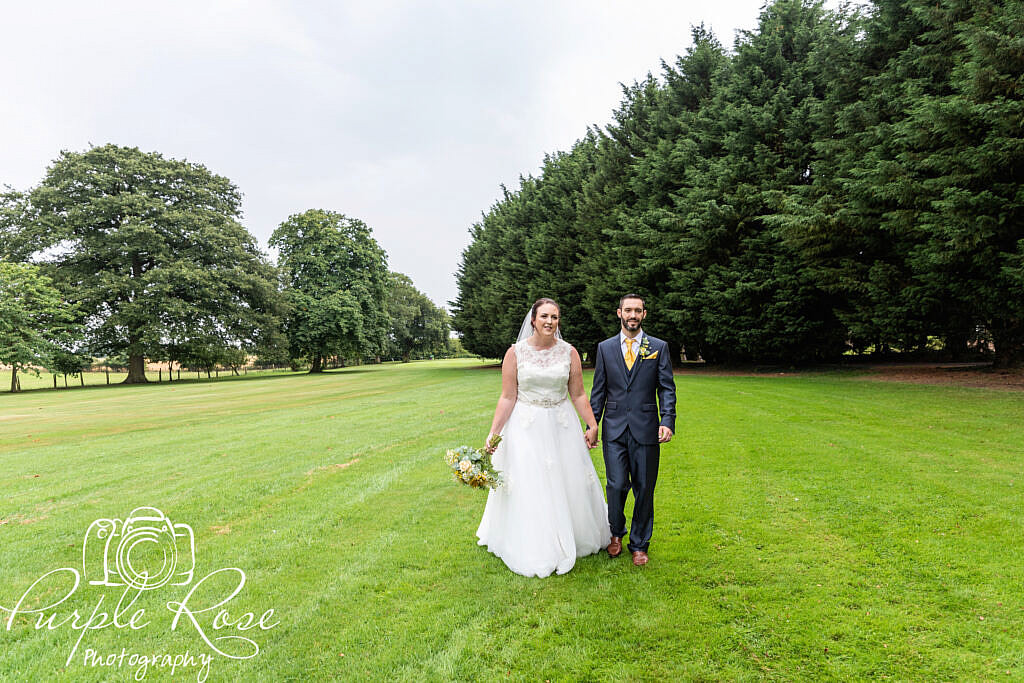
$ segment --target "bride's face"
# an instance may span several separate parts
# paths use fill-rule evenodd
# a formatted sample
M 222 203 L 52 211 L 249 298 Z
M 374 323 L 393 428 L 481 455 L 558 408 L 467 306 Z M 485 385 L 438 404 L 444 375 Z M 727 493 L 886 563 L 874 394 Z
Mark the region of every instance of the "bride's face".
M 557 330 L 560 316 L 558 308 L 551 304 L 544 304 L 537 309 L 536 316 L 533 321 L 534 330 L 536 334 L 544 338 L 553 336 Z

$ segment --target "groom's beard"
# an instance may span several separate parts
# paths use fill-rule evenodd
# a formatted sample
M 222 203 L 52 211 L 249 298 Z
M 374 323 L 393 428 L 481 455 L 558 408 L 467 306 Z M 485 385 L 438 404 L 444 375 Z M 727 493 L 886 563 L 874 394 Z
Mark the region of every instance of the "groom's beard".
M 626 320 L 622 319 L 621 321 L 623 328 L 630 332 L 638 330 L 640 327 L 641 321 L 637 319 L 635 320 Z

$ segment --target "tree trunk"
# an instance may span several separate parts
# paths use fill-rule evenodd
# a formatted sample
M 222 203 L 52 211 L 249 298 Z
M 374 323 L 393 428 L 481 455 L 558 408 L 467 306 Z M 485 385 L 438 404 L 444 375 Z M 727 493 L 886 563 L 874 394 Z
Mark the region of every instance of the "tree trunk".
M 968 352 L 968 334 L 960 332 L 946 334 L 944 341 L 944 349 L 950 360 L 955 362 L 963 360 L 966 356 Z
M 105 369 L 106 380 L 106 384 L 109 385 L 110 383 L 109 367 Z
M 1000 351 L 1000 347 L 997 346 L 993 363 L 993 367 L 998 368 L 1014 368 L 1024 365 L 1024 354 L 1019 346 L 1014 352 L 1008 350 Z
M 319 373 L 323 372 L 323 360 L 322 356 L 318 353 L 313 355 L 311 368 L 309 372 L 310 374 L 315 373 Z
M 995 356 L 993 366 L 999 368 L 1005 368 L 1016 367 L 1024 364 L 1024 321 L 1010 319 L 996 321 L 991 327 Z
M 670 356 L 671 367 L 675 369 L 681 366 L 684 356 L 684 351 L 685 349 L 681 341 L 675 339 L 674 343 L 669 343 L 668 347 L 670 351 L 674 349 L 674 352 Z
M 162 383 L 162 368 L 158 368 L 158 383 Z
M 84 381 L 84 371 L 79 373 L 80 381 L 81 386 L 84 387 L 85 386 Z
M 64 373 L 63 376 L 65 387 L 66 388 L 68 388 L 67 375 L 67 373 Z
M 53 374 L 53 388 L 56 389 L 58 388 L 57 383 L 57 379 L 56 374 Z
M 18 391 L 17 368 L 16 366 L 12 364 L 12 368 L 11 391 L 13 393 Z
M 139 383 L 148 383 L 145 373 L 145 358 L 141 355 L 129 355 L 129 363 L 128 374 L 126 378 L 122 383 L 130 384 Z

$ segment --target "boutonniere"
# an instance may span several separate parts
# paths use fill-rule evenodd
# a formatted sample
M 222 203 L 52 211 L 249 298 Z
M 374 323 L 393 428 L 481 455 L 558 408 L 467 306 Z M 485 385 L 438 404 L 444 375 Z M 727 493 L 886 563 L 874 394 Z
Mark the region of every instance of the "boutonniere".
M 656 359 L 658 355 L 659 351 L 650 352 L 650 346 L 649 337 L 644 336 L 639 348 L 638 353 L 640 360 Z

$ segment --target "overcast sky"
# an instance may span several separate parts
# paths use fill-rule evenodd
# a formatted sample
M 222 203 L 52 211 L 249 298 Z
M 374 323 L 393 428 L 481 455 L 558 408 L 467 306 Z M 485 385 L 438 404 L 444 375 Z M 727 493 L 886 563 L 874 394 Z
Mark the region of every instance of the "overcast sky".
M 285 3 L 272 1 L 76 2 L 5 2 L 0 17 L 0 61 L 4 66 L 0 104 L 0 184 L 25 190 L 38 183 L 58 152 L 113 142 L 200 163 L 232 180 L 244 192 L 244 223 L 265 249 L 270 233 L 287 216 L 313 207 L 334 210 L 365 221 L 388 253 L 390 269 L 405 273 L 440 306 L 456 297 L 455 272 L 472 224 L 501 196 L 500 184 L 516 188 L 520 174 L 535 173 L 545 153 L 568 149 L 593 124 L 606 125 L 621 99 L 620 82 L 631 83 L 683 52 L 690 43 L 690 26 L 703 21 L 729 47 L 737 29 L 755 28 L 761 0 L 719 0 L 707 3 L 645 0 L 597 0 L 394 2 L 377 0 Z

